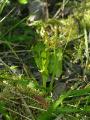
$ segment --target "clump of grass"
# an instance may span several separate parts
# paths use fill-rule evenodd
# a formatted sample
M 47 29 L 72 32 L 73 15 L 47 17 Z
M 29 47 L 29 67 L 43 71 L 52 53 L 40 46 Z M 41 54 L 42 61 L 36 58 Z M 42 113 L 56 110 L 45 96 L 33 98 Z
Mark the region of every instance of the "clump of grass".
M 86 80 L 86 73 L 90 74 L 89 57 L 89 49 L 88 40 L 89 26 L 88 22 L 89 20 L 88 15 L 85 14 L 90 11 L 85 11 L 84 16 L 80 14 L 77 16 L 74 15 L 78 14 L 78 10 L 73 16 L 72 15 L 65 19 L 59 19 L 61 20 L 54 19 L 50 19 L 46 21 L 36 21 L 29 25 L 32 26 L 27 26 L 25 22 L 26 18 L 20 21 L 20 20 L 9 18 L 3 19 L 6 21 L 0 21 L 0 25 L 3 29 L 4 27 L 3 31 L 0 31 L 0 37 L 2 40 L 0 44 L 4 43 L 4 45 L 1 45 L 2 47 L 1 53 L 4 49 L 4 51 L 6 58 L 2 55 L 0 59 L 0 63 L 4 66 L 2 70 L 0 70 L 0 111 L 6 120 L 23 120 L 21 119 L 30 120 L 54 120 L 61 119 L 68 120 L 70 119 L 75 120 L 79 119 L 89 120 L 90 118 L 89 111 L 90 113 L 90 88 L 88 78 Z M 66 83 L 68 80 L 72 81 L 72 77 L 67 79 L 66 75 L 72 75 L 71 72 L 73 72 L 73 75 L 76 81 L 69 88 L 65 93 L 65 91 L 55 100 L 53 100 L 52 96 L 54 89 L 55 79 L 62 80 L 64 76 Z M 29 67 L 31 60 L 35 65 L 34 69 L 41 73 L 39 79 L 42 83 L 42 85 L 37 81 L 33 73 Z M 25 53 L 22 51 L 27 51 L 28 56 L 31 57 L 30 55 L 33 54 L 33 59 L 29 59 L 27 64 L 25 64 L 26 53 L 23 59 L 20 57 Z M 9 66 L 7 56 L 13 58 L 11 61 L 14 62 L 14 60 L 17 61 L 17 66 L 13 65 Z M 79 65 L 82 70 L 82 73 L 79 73 L 77 68 Z M 19 70 L 23 71 L 19 73 L 18 68 L 20 64 L 22 66 Z M 49 88 L 47 87 L 47 83 L 50 78 Z M 7 21 L 12 24 L 7 25 Z M 82 29 L 80 31 L 78 24 Z M 1 9 L 1 13 L 2 12 L 4 5 Z M 33 43 L 33 39 L 37 40 Z M 79 25 L 77 22 L 79 19 Z M 32 40 L 30 43 L 28 40 Z M 82 8 L 80 6 L 80 11 Z M 85 7 L 87 7 L 87 3 Z M 81 20 L 80 22 L 80 18 L 82 18 Z M 5 5 L 6 3 L 2 4 Z

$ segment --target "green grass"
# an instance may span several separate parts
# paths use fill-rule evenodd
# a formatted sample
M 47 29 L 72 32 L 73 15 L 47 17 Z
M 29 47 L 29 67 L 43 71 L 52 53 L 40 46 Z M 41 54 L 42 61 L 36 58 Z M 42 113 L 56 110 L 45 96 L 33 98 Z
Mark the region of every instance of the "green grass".
M 29 25 L 27 23 L 28 17 L 21 20 L 16 17 L 12 17 L 14 8 L 3 18 L 0 18 L 0 77 L 0 112 L 3 116 L 5 120 L 56 120 L 60 119 L 67 120 L 90 120 L 90 85 L 89 80 L 90 72 L 90 68 L 88 35 L 90 26 L 89 25 L 89 18 L 88 14 L 90 10 L 89 11 L 88 5 L 89 1 L 86 1 L 86 4 L 83 2 L 77 5 L 77 2 L 73 3 L 74 10 L 74 14 L 67 17 L 66 19 L 62 18 L 58 19 L 54 18 L 49 19 L 46 21 L 38 20 Z M 57 99 L 53 99 L 53 94 L 56 84 L 56 80 L 64 82 L 67 85 L 64 91 L 59 95 Z M 72 4 L 68 1 L 63 1 L 62 6 L 60 2 L 60 6 L 64 8 Z M 0 6 L 2 6 L 0 9 L 0 14 L 4 12 L 4 7 L 8 4 L 4 1 Z M 36 77 L 39 73 L 39 78 Z M 76 7 L 78 8 L 76 11 Z

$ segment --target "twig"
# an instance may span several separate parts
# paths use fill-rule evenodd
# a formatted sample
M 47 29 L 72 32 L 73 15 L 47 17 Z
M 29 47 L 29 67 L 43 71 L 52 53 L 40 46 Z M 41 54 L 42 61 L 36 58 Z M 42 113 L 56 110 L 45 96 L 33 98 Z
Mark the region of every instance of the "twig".
M 14 52 L 18 53 L 22 53 L 27 52 L 31 52 L 31 50 L 18 50 Z M 3 54 L 9 54 L 13 52 L 11 51 L 6 51 L 8 52 L 4 51 L 6 52 L 0 52 L 1 56 Z
M 12 109 L 4 107 L 3 108 L 5 109 L 18 115 L 28 120 L 33 120 L 17 112 L 12 110 Z
M 26 102 L 20 93 L 19 94 L 20 98 L 21 96 L 22 103 L 23 103 L 27 113 L 29 114 L 32 119 L 32 120 L 36 120 L 35 119 L 33 115 Z
M 47 110 L 40 108 L 34 106 L 28 105 L 28 107 L 33 109 L 43 111 L 47 111 Z M 1 97 L 5 100 L 11 102 L 15 104 L 19 104 L 19 102 L 14 101 L 10 99 L 8 99 L 4 97 Z M 24 106 L 26 105 L 22 104 L 20 105 Z M 25 98 L 24 96 L 23 98 Z M 32 97 L 32 99 L 33 99 L 33 98 Z

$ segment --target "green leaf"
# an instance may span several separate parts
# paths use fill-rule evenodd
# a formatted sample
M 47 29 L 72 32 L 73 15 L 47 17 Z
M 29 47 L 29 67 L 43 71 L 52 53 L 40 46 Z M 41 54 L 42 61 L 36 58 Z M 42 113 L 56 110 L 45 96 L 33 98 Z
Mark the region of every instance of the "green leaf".
M 4 102 L 1 101 L 0 104 L 0 113 L 4 113 L 5 112 L 4 109 L 5 105 Z
M 1 14 L 5 6 L 8 1 L 6 0 L 2 0 L 4 1 L 0 2 L 0 14 Z
M 21 4 L 27 4 L 28 2 L 28 0 L 19 0 L 17 1 Z
M 56 113 L 71 113 L 84 112 L 90 112 L 90 106 L 80 108 L 76 108 L 67 106 L 63 107 L 59 107 L 56 111 Z
M 50 74 L 55 75 L 53 76 L 59 77 L 61 75 L 62 71 L 62 50 L 60 49 L 56 50 L 55 49 L 55 53 L 54 51 L 50 57 L 49 70 Z

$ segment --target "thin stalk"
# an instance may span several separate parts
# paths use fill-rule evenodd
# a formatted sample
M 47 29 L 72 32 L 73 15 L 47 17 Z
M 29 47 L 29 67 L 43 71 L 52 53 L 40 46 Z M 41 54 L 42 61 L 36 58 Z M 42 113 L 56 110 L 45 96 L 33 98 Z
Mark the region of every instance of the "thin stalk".
M 28 18 L 29 17 L 26 17 L 19 22 L 13 26 L 2 36 L 1 37 L 0 39 L 4 38 L 4 36 L 8 34 L 8 33 L 14 29 L 20 24 Z
M 43 86 L 46 90 L 46 81 L 47 81 L 45 77 L 45 76 L 42 75 L 43 81 Z
M 86 60 L 84 72 L 84 74 L 83 76 L 85 81 L 86 75 L 85 74 L 86 74 L 88 62 L 89 61 L 89 57 L 88 46 L 88 40 L 89 42 L 88 37 L 86 27 L 85 25 L 84 29 L 84 33 L 85 43 L 85 50 Z
M 55 75 L 53 73 L 52 78 L 50 84 L 50 93 L 53 89 L 54 77 Z
M 21 114 L 16 111 L 13 110 L 9 108 L 3 107 L 4 109 L 16 114 L 27 120 L 33 120 Z
M 86 61 L 86 65 L 87 67 L 89 57 L 88 46 L 88 40 L 89 42 L 88 37 L 86 27 L 84 28 L 84 32 L 85 44 L 85 51 L 87 60 Z
M 12 9 L 11 9 L 9 13 L 4 17 L 0 20 L 0 23 L 4 21 L 15 9 L 15 7 Z

